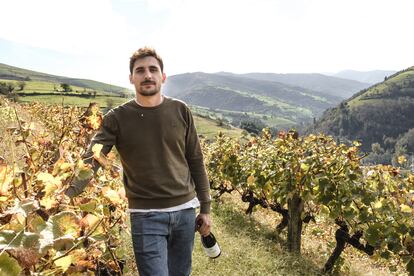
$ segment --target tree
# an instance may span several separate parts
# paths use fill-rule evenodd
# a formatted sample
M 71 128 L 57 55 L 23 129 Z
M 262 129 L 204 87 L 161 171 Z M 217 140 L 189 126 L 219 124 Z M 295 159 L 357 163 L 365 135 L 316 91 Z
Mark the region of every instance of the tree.
M 259 134 L 262 130 L 262 129 L 266 127 L 266 125 L 259 119 L 253 118 L 249 118 L 247 119 L 243 119 L 240 123 L 239 127 L 249 132 L 250 133 Z
M 70 85 L 65 83 L 63 83 L 59 85 L 61 86 L 61 87 L 64 91 L 65 92 L 71 92 L 73 91 Z
M 7 83 L 5 82 L 0 82 L 0 94 L 7 95 Z
M 23 91 L 26 85 L 26 82 L 22 81 L 19 81 L 17 85 L 18 86 L 20 91 Z
M 0 82 L 0 94 L 6 95 L 6 97 L 15 101 L 17 100 L 17 95 L 18 94 L 14 93 L 15 87 L 16 87 L 14 83 L 10 82 Z

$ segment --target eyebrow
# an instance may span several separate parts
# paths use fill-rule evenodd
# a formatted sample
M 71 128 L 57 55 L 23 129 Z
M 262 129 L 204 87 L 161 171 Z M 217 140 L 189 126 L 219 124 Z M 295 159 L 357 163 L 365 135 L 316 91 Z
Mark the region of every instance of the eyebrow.
M 150 69 L 155 69 L 160 70 L 160 68 L 159 67 L 154 65 L 151 65 L 147 67 Z M 135 70 L 135 71 L 140 69 L 144 69 L 146 67 L 142 66 L 138 66 L 140 67 L 136 67 Z

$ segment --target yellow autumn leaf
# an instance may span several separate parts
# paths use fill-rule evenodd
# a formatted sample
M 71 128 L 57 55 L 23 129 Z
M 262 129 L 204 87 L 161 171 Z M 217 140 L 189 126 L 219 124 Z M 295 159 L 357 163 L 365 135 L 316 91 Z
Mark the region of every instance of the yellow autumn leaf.
M 111 161 L 107 159 L 105 155 L 101 152 L 103 147 L 103 145 L 101 144 L 95 144 L 92 148 L 93 156 L 96 161 L 98 161 L 99 164 L 106 169 L 110 168 L 111 166 Z
M 401 204 L 400 207 L 402 212 L 407 213 L 412 213 L 412 208 L 410 206 L 403 204 Z
M 103 145 L 98 143 L 97 143 L 95 144 L 94 144 L 92 148 L 93 156 L 95 159 L 99 159 L 101 154 L 101 149 L 102 151 Z
M 89 229 L 94 227 L 99 221 L 100 220 L 99 217 L 96 216 L 92 214 L 88 214 L 80 220 L 80 223 L 81 227 L 87 228 Z
M 72 255 L 68 255 L 68 256 L 63 257 L 59 259 L 54 262 L 56 266 L 61 267 L 64 273 L 69 267 L 72 263 L 73 258 Z
M 61 186 L 61 181 L 59 177 L 55 177 L 51 174 L 50 173 L 40 172 L 37 176 L 37 180 L 44 182 L 45 184 L 50 183 L 52 183 L 59 187 Z
M 322 205 L 320 209 L 320 211 L 321 213 L 326 215 L 327 214 L 331 213 L 330 212 L 329 208 L 328 208 L 324 205 Z
M 403 155 L 402 155 L 398 157 L 398 163 L 402 165 L 403 164 L 407 162 L 407 160 L 405 156 Z
M 272 191 L 272 187 L 273 188 L 270 181 L 266 182 L 266 183 L 263 188 L 263 190 L 266 196 L 270 196 Z
M 67 162 L 62 158 L 60 158 L 54 165 L 53 171 L 52 174 L 55 175 L 61 174 L 63 172 L 70 171 L 73 166 L 73 164 Z
M 251 175 L 247 178 L 247 182 L 249 185 L 253 185 L 255 181 L 255 177 L 252 175 Z
M 382 207 L 383 206 L 381 201 L 377 201 L 376 203 L 375 201 L 374 208 L 377 209 L 378 209 Z
M 58 201 L 54 198 L 49 197 L 51 196 L 47 196 L 43 197 L 40 201 L 40 204 L 45 207 L 46 210 L 48 210 L 54 207 L 58 204 Z
M 301 163 L 300 166 L 301 170 L 304 171 L 308 171 L 309 169 L 309 165 L 305 164 L 306 163 Z
M 7 196 L 9 187 L 13 180 L 12 170 L 7 166 L 5 164 L 1 164 L 3 165 L 0 165 L 0 195 Z
M 361 146 L 362 144 L 358 141 L 353 141 L 352 144 L 357 147 Z
M 53 194 L 58 190 L 62 188 L 62 183 L 59 177 L 55 177 L 51 174 L 43 172 L 40 172 L 37 176 L 37 180 L 43 182 L 45 186 L 44 188 L 45 196 L 44 198 L 48 198 L 51 194 Z M 49 203 L 45 205 L 44 206 L 48 205 L 46 206 L 52 207 Z
M 108 187 L 104 187 L 102 190 L 102 192 L 103 196 L 107 199 L 112 203 L 115 204 L 119 204 L 123 202 L 123 201 L 120 197 L 117 191 L 114 190 Z

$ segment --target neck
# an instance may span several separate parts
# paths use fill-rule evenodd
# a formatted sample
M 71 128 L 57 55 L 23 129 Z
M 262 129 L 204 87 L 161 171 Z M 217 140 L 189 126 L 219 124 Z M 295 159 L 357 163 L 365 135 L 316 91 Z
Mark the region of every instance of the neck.
M 155 94 L 157 95 L 149 96 L 143 96 L 138 94 L 135 98 L 135 102 L 139 105 L 145 107 L 152 107 L 160 105 L 163 101 L 164 100 L 164 96 L 160 93 Z

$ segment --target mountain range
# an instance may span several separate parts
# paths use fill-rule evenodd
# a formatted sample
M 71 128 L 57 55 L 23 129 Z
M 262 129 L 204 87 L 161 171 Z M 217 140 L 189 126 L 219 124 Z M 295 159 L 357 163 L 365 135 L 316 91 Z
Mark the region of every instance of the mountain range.
M 310 122 L 313 118 L 318 117 L 328 108 L 336 105 L 346 98 L 370 85 L 365 83 L 317 74 L 281 74 L 261 73 L 237 74 L 222 72 L 212 74 L 197 72 L 169 76 L 163 90 L 166 95 L 178 98 L 192 105 L 211 110 L 222 115 L 232 121 L 236 121 L 243 115 L 260 118 L 269 126 L 282 127 L 287 127 Z

